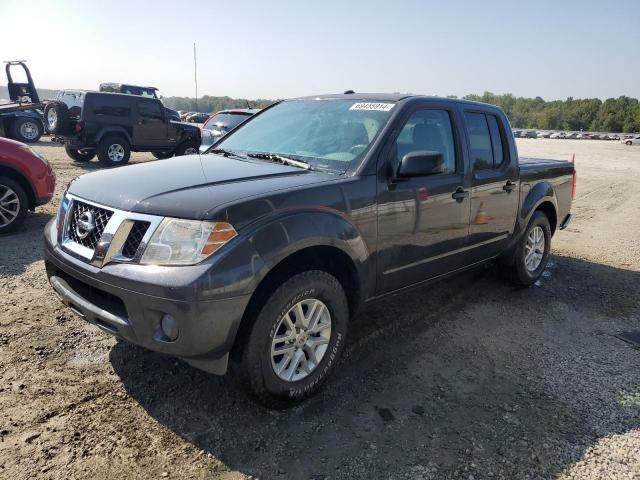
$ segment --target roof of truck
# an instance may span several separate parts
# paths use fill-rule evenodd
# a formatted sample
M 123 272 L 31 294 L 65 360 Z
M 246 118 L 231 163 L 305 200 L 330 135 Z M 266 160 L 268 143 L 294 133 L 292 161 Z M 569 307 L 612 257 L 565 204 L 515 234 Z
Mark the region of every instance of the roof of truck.
M 363 93 L 356 92 L 352 93 L 332 94 L 326 94 L 307 96 L 295 98 L 292 100 L 329 99 L 338 99 L 351 100 L 368 101 L 372 102 L 379 101 L 396 102 L 412 98 L 421 98 L 446 103 L 459 103 L 469 105 L 473 105 L 485 107 L 490 107 L 499 109 L 501 107 L 485 103 L 462 99 L 423 95 L 407 93 Z

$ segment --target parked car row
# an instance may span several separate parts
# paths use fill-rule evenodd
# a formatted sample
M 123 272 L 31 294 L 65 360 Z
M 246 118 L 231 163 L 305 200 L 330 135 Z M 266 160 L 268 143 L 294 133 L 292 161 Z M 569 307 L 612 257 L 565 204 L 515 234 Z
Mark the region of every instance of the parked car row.
M 602 140 L 621 140 L 632 137 L 631 135 L 625 136 L 620 134 L 606 133 L 571 132 L 559 131 L 558 132 L 550 131 L 520 130 L 513 130 L 513 134 L 515 138 L 539 138 L 562 139 Z

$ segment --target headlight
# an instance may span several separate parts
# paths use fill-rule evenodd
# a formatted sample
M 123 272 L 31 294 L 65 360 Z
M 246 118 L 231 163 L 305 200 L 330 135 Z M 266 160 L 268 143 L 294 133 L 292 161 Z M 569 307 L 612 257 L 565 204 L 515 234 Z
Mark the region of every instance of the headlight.
M 194 265 L 205 259 L 238 234 L 229 223 L 184 220 L 172 218 L 165 218 L 153 234 L 140 261 L 143 264 L 166 265 Z

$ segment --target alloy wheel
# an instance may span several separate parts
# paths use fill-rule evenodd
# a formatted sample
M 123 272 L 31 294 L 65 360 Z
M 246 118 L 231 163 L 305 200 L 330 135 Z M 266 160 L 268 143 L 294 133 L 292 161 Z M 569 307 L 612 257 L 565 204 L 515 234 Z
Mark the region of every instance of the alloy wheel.
M 543 229 L 539 226 L 535 226 L 529 233 L 525 246 L 525 264 L 526 268 L 529 272 L 533 272 L 538 269 L 543 259 L 545 248 L 545 238 Z
M 272 341 L 271 352 L 272 368 L 279 378 L 287 382 L 294 382 L 304 379 L 317 368 L 327 351 L 331 335 L 332 320 L 330 312 L 324 303 L 318 299 L 310 298 L 296 303 L 279 321 Z
M 55 109 L 50 109 L 47 113 L 47 122 L 50 129 L 51 130 L 55 129 L 57 122 L 57 113 Z
M 124 147 L 119 144 L 113 144 L 108 147 L 107 154 L 108 158 L 113 162 L 120 162 L 124 159 L 125 153 Z
M 5 185 L 0 185 L 0 227 L 5 227 L 12 223 L 17 217 L 20 211 L 20 200 L 18 194 L 11 188 Z

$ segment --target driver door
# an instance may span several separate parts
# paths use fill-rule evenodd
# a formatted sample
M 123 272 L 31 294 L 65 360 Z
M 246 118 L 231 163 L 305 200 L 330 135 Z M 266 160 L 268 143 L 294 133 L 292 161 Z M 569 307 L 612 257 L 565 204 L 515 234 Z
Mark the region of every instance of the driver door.
M 418 108 L 410 114 L 389 147 L 384 149 L 383 159 L 387 164 L 387 178 L 379 185 L 378 204 L 378 228 L 379 250 L 377 266 L 378 294 L 392 291 L 452 271 L 464 265 L 464 252 L 469 230 L 470 201 L 459 134 L 456 130 L 455 111 L 444 105 L 440 107 Z M 406 154 L 417 151 L 441 152 L 443 160 L 440 172 L 408 178 L 396 178 L 401 160 Z
M 137 100 L 137 112 L 136 121 L 133 127 L 133 135 L 134 144 L 139 147 L 150 147 L 166 145 L 168 143 L 167 136 L 168 135 L 164 112 L 164 108 L 160 102 L 156 100 L 141 98 Z

